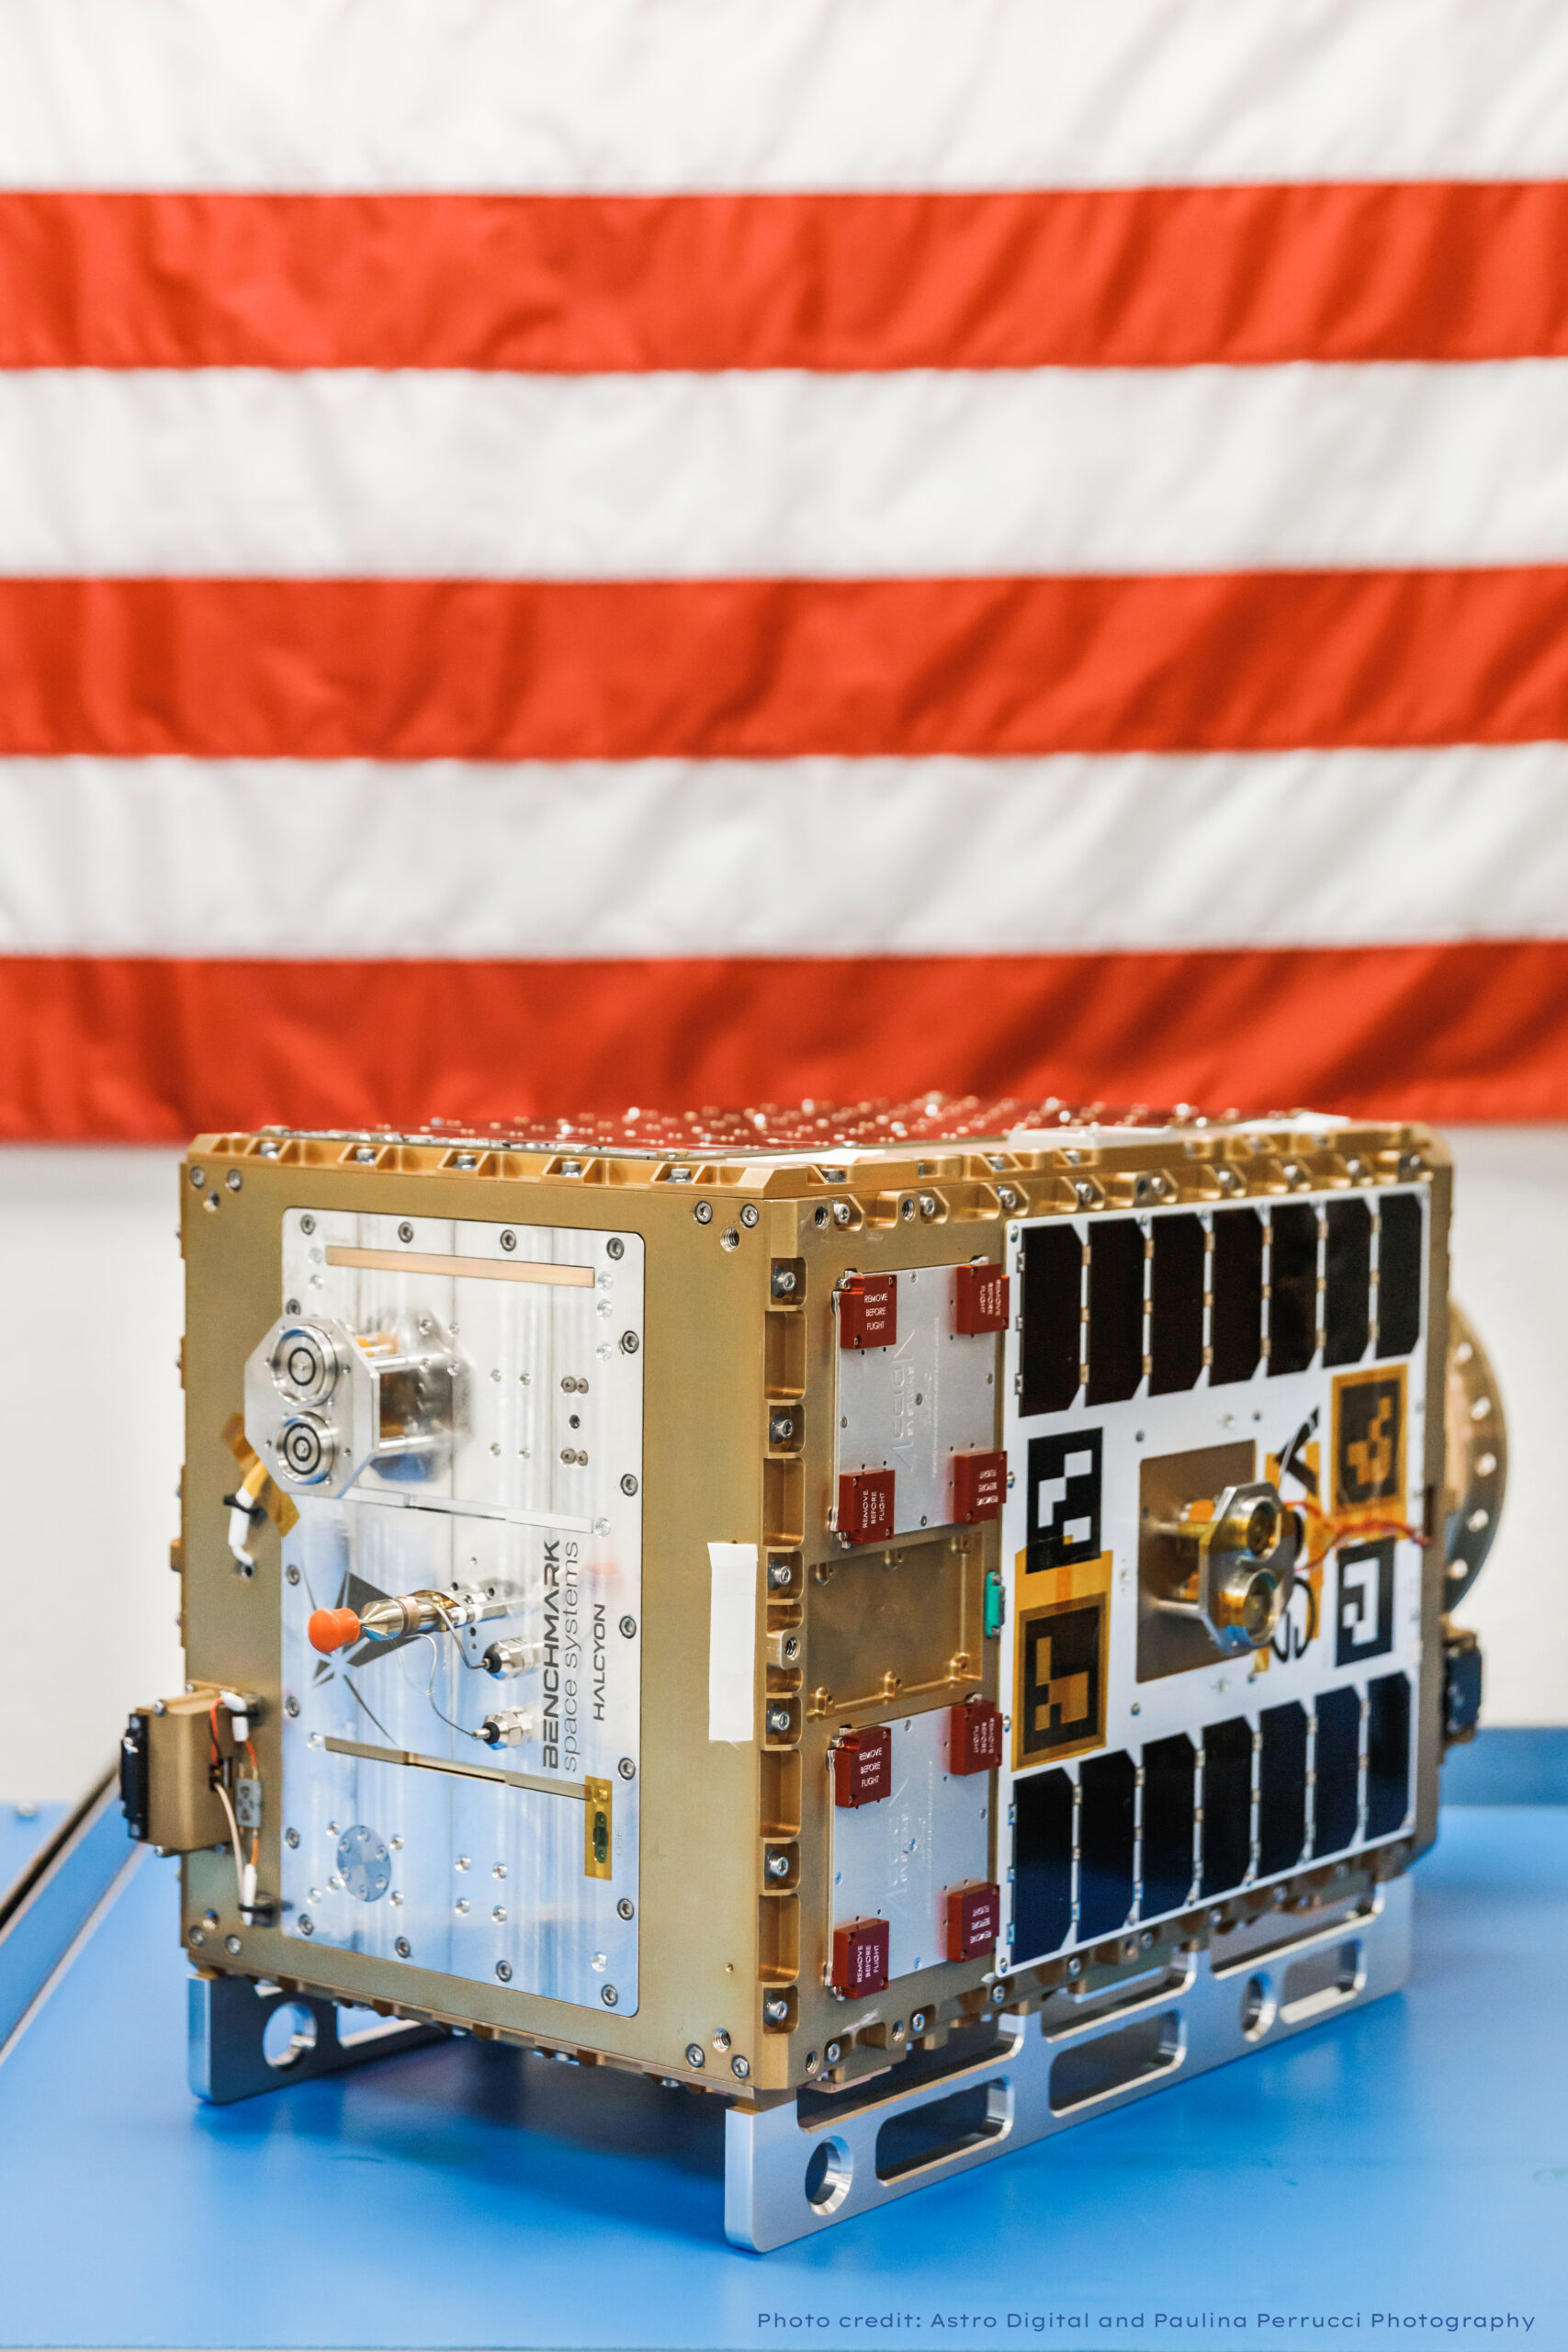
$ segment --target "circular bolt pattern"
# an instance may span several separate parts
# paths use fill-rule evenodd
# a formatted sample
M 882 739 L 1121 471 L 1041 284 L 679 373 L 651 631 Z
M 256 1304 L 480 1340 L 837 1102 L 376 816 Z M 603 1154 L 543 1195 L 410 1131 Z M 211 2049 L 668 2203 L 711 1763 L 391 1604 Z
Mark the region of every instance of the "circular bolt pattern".
M 637 1351 L 639 1345 L 638 1335 L 631 1330 L 622 1333 L 619 1344 L 623 1352 L 633 1354 Z
M 625 1242 L 620 1237 L 611 1237 L 606 1242 L 606 1255 L 614 1261 L 620 1261 L 625 1255 Z
M 620 1777 L 628 1781 L 636 1778 L 636 1763 L 629 1758 L 624 1757 L 618 1760 L 617 1770 Z
M 616 1908 L 618 1917 L 624 1921 L 629 1921 L 635 1917 L 635 1905 L 630 1898 L 623 1897 L 617 1902 Z
M 695 2041 L 686 2047 L 685 2055 L 687 2064 L 694 2069 L 701 2069 L 705 2064 L 705 2053 L 702 2046 Z
M 758 1223 L 760 1213 L 755 1204 L 748 1203 L 743 1204 L 739 1212 L 740 1224 L 748 1228 L 754 1228 Z
M 345 1891 L 355 1899 L 368 1904 L 379 1899 L 389 1886 L 390 1864 L 387 1846 L 375 1831 L 363 1824 L 355 1824 L 343 1833 L 337 1845 L 337 1865 Z
M 694 1207 L 694 1218 L 700 1226 L 706 1226 L 712 1222 L 713 1215 L 712 1204 L 706 1201 L 698 1201 Z
M 512 1964 L 504 1959 L 495 1964 L 495 1974 L 502 1983 L 510 1983 L 513 1975 Z
M 395 1950 L 399 1957 L 406 1960 L 412 1957 L 412 1946 L 409 1939 L 405 1937 L 400 1937 L 396 1939 Z
M 635 1637 L 637 1629 L 636 1618 L 627 1613 L 619 1620 L 619 1631 L 623 1636 L 629 1639 Z
M 635 1496 L 638 1490 L 638 1481 L 635 1474 L 624 1474 L 620 1481 L 621 1491 L 627 1496 Z
M 731 2059 L 732 2073 L 739 2078 L 743 2080 L 748 2078 L 750 2071 L 749 2060 L 745 2056 L 738 2054 Z
M 605 2007 L 613 2008 L 618 2005 L 618 1993 L 616 1987 L 606 1983 L 601 1989 L 601 2000 Z

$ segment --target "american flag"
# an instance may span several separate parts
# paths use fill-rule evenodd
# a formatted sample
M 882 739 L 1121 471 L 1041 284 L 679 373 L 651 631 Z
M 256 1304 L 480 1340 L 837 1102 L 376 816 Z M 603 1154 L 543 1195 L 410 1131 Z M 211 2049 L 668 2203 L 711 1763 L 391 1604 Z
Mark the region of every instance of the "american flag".
M 0 1134 L 134 1139 L 276 1119 L 323 1125 L 946 1088 L 1121 1100 L 1301 1102 L 1457 1119 L 1568 1116 L 1568 9 L 1541 0 L 0 0 Z

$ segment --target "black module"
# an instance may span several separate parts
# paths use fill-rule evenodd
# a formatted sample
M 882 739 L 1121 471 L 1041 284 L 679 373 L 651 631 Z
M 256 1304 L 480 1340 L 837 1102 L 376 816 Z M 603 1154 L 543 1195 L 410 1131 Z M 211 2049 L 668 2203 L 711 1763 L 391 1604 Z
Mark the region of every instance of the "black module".
M 1305 1202 L 1276 1204 L 1271 1210 L 1271 1232 L 1269 1372 L 1271 1376 L 1303 1372 L 1310 1368 L 1316 1350 L 1318 1212 Z
M 1372 1679 L 1368 1686 L 1367 1815 L 1366 1834 L 1369 1838 L 1390 1834 L 1403 1826 L 1409 1804 L 1411 1710 L 1411 1688 L 1406 1675 L 1396 1673 Z
M 1202 1736 L 1204 1760 L 1201 1835 L 1201 1894 L 1206 1900 L 1235 1888 L 1245 1879 L 1251 1856 L 1252 1727 L 1246 1718 L 1234 1718 L 1204 1728 Z
M 1326 1209 L 1326 1225 L 1324 1363 L 1328 1366 L 1356 1364 L 1366 1351 L 1371 1334 L 1371 1214 L 1365 1198 L 1347 1196 L 1330 1202 Z
M 1079 1769 L 1079 1940 L 1113 1933 L 1124 1925 L 1132 1907 L 1134 1873 L 1134 1811 L 1136 1768 L 1131 1756 L 1121 1752 L 1089 1758 Z
M 1423 1216 L 1420 1197 L 1411 1193 L 1392 1193 L 1381 1199 L 1380 1211 L 1377 1356 L 1385 1359 L 1410 1354 L 1419 1340 L 1423 1239 Z
M 1066 1772 L 1056 1768 L 1013 1783 L 1015 1822 L 1013 1838 L 1014 1915 L 1013 1957 L 1015 1965 L 1056 1949 L 1065 1939 L 1071 1925 L 1073 1785 Z
M 1149 1351 L 1150 1357 L 1149 1395 L 1160 1395 L 1189 1390 L 1196 1385 L 1202 1368 L 1204 1279 L 1206 1254 L 1204 1231 L 1196 1215 L 1156 1216 L 1152 1226 Z
M 1263 1226 L 1258 1212 L 1249 1206 L 1215 1211 L 1213 1221 L 1211 1349 L 1211 1386 L 1251 1380 L 1256 1372 L 1262 1353 L 1262 1309 Z
M 1095 1427 L 1030 1439 L 1028 1459 L 1027 1571 L 1031 1574 L 1096 1559 L 1100 1552 L 1102 1430 Z
M 1092 1227 L 1089 1272 L 1088 1400 L 1090 1406 L 1131 1399 L 1143 1375 L 1145 1235 L 1133 1219 L 1110 1219 Z
M 1021 1414 L 1026 1416 L 1066 1410 L 1075 1401 L 1079 1387 L 1082 1242 L 1075 1227 L 1066 1222 L 1028 1227 L 1021 1241 Z
M 1359 1794 L 1360 1696 L 1353 1687 L 1321 1695 L 1316 1702 L 1314 1856 L 1320 1857 L 1340 1850 L 1354 1842 L 1359 1824 Z
M 1259 1718 L 1258 1875 L 1264 1878 L 1292 1868 L 1301 1860 L 1306 1831 L 1307 1716 L 1301 1703 L 1292 1702 L 1262 1711 Z
M 1195 1818 L 1195 1753 L 1190 1739 L 1182 1733 L 1148 1744 L 1143 1750 L 1144 1785 L 1141 1915 L 1146 1918 L 1184 1907 L 1191 1895 L 1193 1874 L 1193 1836 Z

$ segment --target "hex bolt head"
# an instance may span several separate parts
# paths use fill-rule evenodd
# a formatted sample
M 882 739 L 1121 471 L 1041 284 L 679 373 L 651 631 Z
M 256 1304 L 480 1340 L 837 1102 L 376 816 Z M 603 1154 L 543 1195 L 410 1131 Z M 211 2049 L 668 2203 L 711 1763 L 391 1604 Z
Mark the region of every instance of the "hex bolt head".
M 627 1614 L 622 1616 L 619 1622 L 618 1629 L 623 1636 L 629 1639 L 635 1636 L 637 1629 L 637 1621 L 634 1616 Z
M 760 1211 L 754 1203 L 746 1203 L 740 1207 L 739 1217 L 740 1224 L 749 1228 L 754 1228 L 759 1222 Z
M 911 2015 L 909 2021 L 909 2030 L 912 2034 L 919 2035 L 925 2031 L 928 2021 L 926 2013 L 922 2010 L 916 2010 Z
M 714 1212 L 711 1203 L 704 1200 L 694 1203 L 693 1213 L 694 1221 L 705 1227 L 712 1223 Z
M 750 2071 L 749 2060 L 745 2056 L 738 2054 L 731 2059 L 731 2071 L 737 2077 L 743 2080 L 749 2077 Z
M 618 2005 L 618 1990 L 614 1984 L 606 1984 L 601 1989 L 601 2000 L 605 2007 L 613 2008 Z
M 605 1243 L 606 1254 L 612 1261 L 619 1261 L 625 1256 L 625 1242 L 619 1236 L 611 1236 Z
M 618 1760 L 617 1769 L 619 1776 L 624 1780 L 629 1781 L 636 1777 L 637 1766 L 631 1758 L 624 1757 Z
M 841 2055 L 841 2045 L 837 2040 L 827 2043 L 824 2052 L 824 2062 L 829 2065 L 837 2064 Z
M 513 1967 L 509 1962 L 502 1960 L 495 1964 L 495 1974 L 502 1983 L 510 1983 L 513 1975 Z
M 686 2047 L 685 2055 L 687 2064 L 694 2069 L 701 2069 L 705 2064 L 705 2052 L 700 2043 L 694 2041 Z
M 412 1222 L 406 1219 L 400 1222 L 397 1229 L 399 1239 L 405 1244 L 412 1243 L 414 1238 L 415 1229 Z
M 638 1480 L 634 1474 L 626 1473 L 621 1477 L 620 1486 L 622 1492 L 628 1497 L 635 1496 L 638 1490 Z
M 617 1916 L 624 1921 L 629 1922 L 635 1917 L 635 1905 L 629 1897 L 623 1897 L 618 1900 L 616 1906 Z

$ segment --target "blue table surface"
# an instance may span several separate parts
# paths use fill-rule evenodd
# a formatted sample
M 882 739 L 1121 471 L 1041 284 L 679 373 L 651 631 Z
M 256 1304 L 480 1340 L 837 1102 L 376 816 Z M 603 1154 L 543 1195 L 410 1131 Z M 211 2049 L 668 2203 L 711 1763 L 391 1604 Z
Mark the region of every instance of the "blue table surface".
M 30 1806 L 4 1803 L 0 1804 L 0 1896 L 4 1895 L 63 1816 L 68 1808 L 61 1803 Z
M 176 1947 L 173 1868 L 144 1860 L 0 2072 L 0 2342 L 7 2346 L 726 2347 L 895 2335 L 942 2345 L 978 2335 L 993 2344 L 1213 2346 L 1429 2341 L 1432 2330 L 1568 2349 L 1568 1809 L 1525 1807 L 1455 1811 L 1417 1874 L 1417 1962 L 1408 1991 L 804 2244 L 758 2258 L 722 2239 L 721 2114 L 716 2101 L 464 2041 L 220 2109 L 199 2108 L 185 2091 L 186 1967 Z

